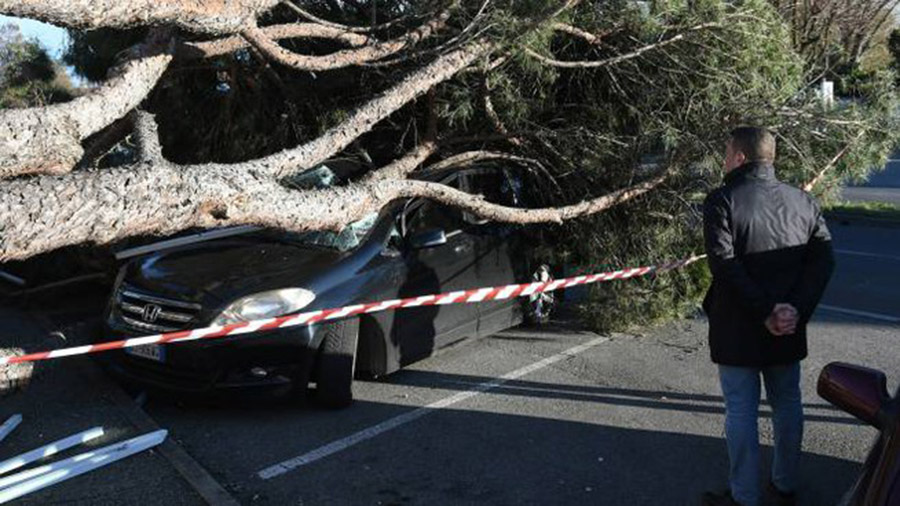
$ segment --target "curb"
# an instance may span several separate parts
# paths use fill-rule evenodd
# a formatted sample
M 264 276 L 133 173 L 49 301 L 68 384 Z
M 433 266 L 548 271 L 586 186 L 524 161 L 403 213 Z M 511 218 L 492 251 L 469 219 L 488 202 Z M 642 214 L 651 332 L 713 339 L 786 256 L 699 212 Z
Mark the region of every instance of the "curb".
M 212 506 L 239 506 L 240 503 L 170 436 L 155 449 L 200 497 L 203 501 Z M 73 364 L 90 384 L 94 392 L 109 399 L 129 423 L 142 432 L 155 432 L 162 428 L 128 396 L 124 390 L 105 376 L 96 363 L 87 359 L 73 361 Z M 100 323 L 88 320 L 64 327 L 59 332 L 75 342 L 87 342 L 86 334 L 96 330 Z M 39 314 L 31 314 L 34 320 L 46 330 L 54 328 L 53 322 Z
M 221 485 L 192 457 L 176 442 L 170 437 L 157 447 L 158 451 L 202 498 L 206 503 L 212 506 L 240 506 L 239 502 Z M 95 388 L 97 392 L 107 396 L 123 413 L 126 419 L 142 432 L 153 432 L 162 428 L 145 412 L 117 385 L 112 383 L 102 375 L 95 363 L 87 361 L 79 361 L 78 366 Z
M 887 227 L 893 228 L 900 227 L 900 218 L 895 219 L 891 218 L 886 218 L 862 212 L 832 211 L 827 211 L 823 213 L 826 219 L 830 221 L 838 221 L 845 224 L 854 223 L 858 223 L 867 225 Z

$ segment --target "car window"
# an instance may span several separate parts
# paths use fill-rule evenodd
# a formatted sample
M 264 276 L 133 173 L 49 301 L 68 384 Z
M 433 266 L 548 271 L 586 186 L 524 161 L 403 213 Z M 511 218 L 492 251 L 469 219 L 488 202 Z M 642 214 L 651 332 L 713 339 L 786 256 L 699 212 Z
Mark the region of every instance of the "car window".
M 461 230 L 465 225 L 462 212 L 458 209 L 425 199 L 412 202 L 405 215 L 405 232 L 407 237 L 432 229 L 442 229 L 448 234 Z M 455 188 L 459 187 L 458 177 L 442 183 Z
M 483 195 L 488 202 L 509 207 L 521 207 L 521 200 L 522 184 L 520 179 L 514 175 L 504 170 L 481 170 L 471 172 L 465 175 L 467 191 L 471 193 Z M 488 221 L 468 213 L 464 213 L 463 218 L 468 223 L 480 225 Z
M 406 227 L 407 235 L 410 236 L 432 229 L 442 229 L 448 234 L 461 229 L 465 225 L 460 210 L 430 201 L 425 201 L 407 215 Z
M 467 175 L 467 185 L 470 192 L 483 195 L 489 202 L 507 206 L 516 207 L 520 205 L 521 184 L 520 180 L 507 172 L 502 170 L 490 170 L 486 171 L 474 172 Z

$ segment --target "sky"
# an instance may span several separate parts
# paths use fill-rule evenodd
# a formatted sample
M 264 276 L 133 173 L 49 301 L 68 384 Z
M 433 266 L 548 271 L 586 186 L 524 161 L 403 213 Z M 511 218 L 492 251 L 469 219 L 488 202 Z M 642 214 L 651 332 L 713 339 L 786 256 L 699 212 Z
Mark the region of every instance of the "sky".
M 55 58 L 59 58 L 66 46 L 68 34 L 66 30 L 34 20 L 17 18 L 0 15 L 0 25 L 4 25 L 10 23 L 17 25 L 24 37 L 37 39 L 48 51 L 51 56 Z
M 27 39 L 36 39 L 47 51 L 52 58 L 59 60 L 62 56 L 68 42 L 68 32 L 64 29 L 48 24 L 33 20 L 12 17 L 0 15 L 0 26 L 12 23 L 17 26 L 22 34 Z M 66 65 L 65 69 L 71 80 L 73 85 L 78 86 L 87 86 L 88 84 L 83 78 L 75 73 L 72 67 Z

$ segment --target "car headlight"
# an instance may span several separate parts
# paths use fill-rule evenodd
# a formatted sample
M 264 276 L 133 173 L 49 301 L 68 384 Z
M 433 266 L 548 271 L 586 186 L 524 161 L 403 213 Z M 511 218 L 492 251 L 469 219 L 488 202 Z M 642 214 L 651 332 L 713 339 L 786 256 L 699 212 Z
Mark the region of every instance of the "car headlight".
M 299 288 L 289 288 L 258 293 L 239 299 L 232 303 L 213 321 L 213 325 L 224 325 L 241 322 L 277 317 L 292 313 L 306 307 L 315 300 L 315 294 L 311 291 Z

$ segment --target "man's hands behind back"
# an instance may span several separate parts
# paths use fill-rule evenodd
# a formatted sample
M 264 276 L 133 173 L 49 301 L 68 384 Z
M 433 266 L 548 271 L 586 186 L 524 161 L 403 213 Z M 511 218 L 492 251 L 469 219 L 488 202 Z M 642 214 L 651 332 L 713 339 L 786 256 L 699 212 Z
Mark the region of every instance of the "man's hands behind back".
M 784 303 L 780 303 L 775 306 L 770 316 L 765 321 L 765 326 L 772 335 L 779 336 L 791 335 L 795 333 L 799 318 L 799 314 L 796 308 L 790 304 Z

